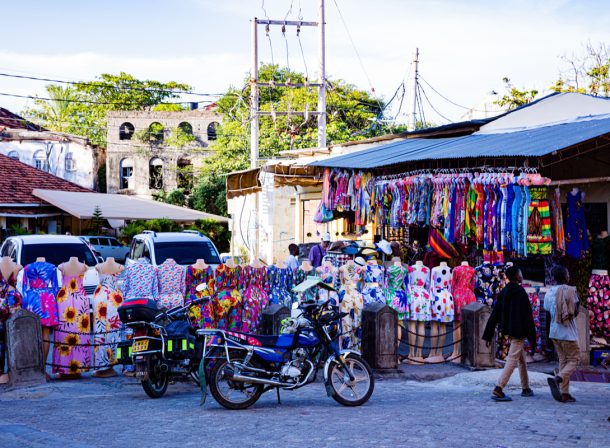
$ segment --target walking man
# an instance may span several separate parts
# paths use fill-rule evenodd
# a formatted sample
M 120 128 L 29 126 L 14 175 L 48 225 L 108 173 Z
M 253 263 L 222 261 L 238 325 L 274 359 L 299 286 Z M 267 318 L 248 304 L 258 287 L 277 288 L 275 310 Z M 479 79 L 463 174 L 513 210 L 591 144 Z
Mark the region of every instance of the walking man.
M 557 284 L 550 289 L 545 296 L 544 307 L 550 314 L 551 320 L 550 335 L 559 359 L 559 370 L 556 376 L 547 380 L 550 387 L 553 398 L 560 402 L 573 402 L 577 401 L 569 394 L 569 383 L 571 374 L 576 370 L 579 360 L 578 332 L 575 320 L 579 310 L 579 301 L 576 288 L 568 285 L 569 279 L 569 273 L 565 267 L 557 265 L 553 267 L 551 273 Z
M 535 393 L 530 389 L 524 350 L 524 343 L 527 338 L 531 347 L 535 347 L 536 337 L 535 328 L 530 301 L 527 293 L 521 285 L 523 279 L 521 271 L 517 267 L 511 266 L 505 271 L 509 282 L 500 293 L 488 321 L 482 338 L 489 343 L 493 340 L 496 326 L 499 326 L 503 335 L 509 336 L 510 347 L 506 362 L 497 384 L 492 393 L 492 399 L 499 401 L 513 401 L 510 397 L 504 393 L 503 389 L 508 382 L 514 370 L 518 365 L 522 389 L 521 396 L 530 397 Z

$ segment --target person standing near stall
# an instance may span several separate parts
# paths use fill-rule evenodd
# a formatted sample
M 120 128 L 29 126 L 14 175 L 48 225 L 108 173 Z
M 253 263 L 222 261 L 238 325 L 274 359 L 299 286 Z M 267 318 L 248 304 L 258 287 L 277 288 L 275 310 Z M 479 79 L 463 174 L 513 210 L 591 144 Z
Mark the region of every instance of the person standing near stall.
M 482 338 L 489 343 L 493 340 L 496 326 L 500 326 L 502 333 L 510 337 L 510 347 L 505 366 L 492 393 L 492 399 L 496 401 L 513 401 L 508 395 L 504 394 L 503 389 L 508 382 L 514 370 L 518 365 L 522 389 L 521 396 L 530 397 L 534 395 L 530 387 L 525 357 L 524 346 L 525 338 L 529 341 L 531 347 L 535 347 L 536 335 L 531 306 L 528 295 L 521 285 L 523 277 L 519 268 L 512 266 L 505 271 L 509 282 L 500 293 L 488 321 Z
M 575 319 L 579 311 L 579 301 L 576 288 L 568 285 L 569 279 L 569 273 L 565 267 L 557 265 L 553 267 L 551 273 L 557 284 L 546 293 L 544 301 L 544 307 L 550 314 L 551 320 L 550 335 L 559 359 L 559 370 L 556 376 L 549 378 L 548 382 L 553 398 L 560 402 L 573 402 L 577 401 L 569 394 L 569 383 L 571 374 L 575 371 L 579 363 L 580 351 L 578 343 L 578 332 Z
M 323 258 L 326 254 L 327 249 L 330 245 L 331 237 L 329 232 L 322 234 L 321 243 L 311 248 L 310 252 L 308 257 L 313 267 L 316 268 L 321 267 Z

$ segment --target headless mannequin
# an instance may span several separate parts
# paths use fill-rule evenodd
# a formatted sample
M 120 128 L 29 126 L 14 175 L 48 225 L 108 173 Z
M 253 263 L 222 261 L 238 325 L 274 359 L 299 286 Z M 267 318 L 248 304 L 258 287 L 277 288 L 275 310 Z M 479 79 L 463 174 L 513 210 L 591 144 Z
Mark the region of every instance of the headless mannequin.
M 461 342 L 454 342 L 453 352 L 450 356 L 451 361 L 455 363 L 461 363 Z M 454 320 L 453 335 L 453 341 L 460 341 L 461 337 L 461 322 Z M 469 266 L 469 263 L 466 261 L 462 261 L 461 266 Z M 457 309 L 456 311 L 456 317 L 457 315 Z
M 57 267 L 62 273 L 64 275 L 74 276 L 83 274 L 87 270 L 87 266 L 83 263 L 79 262 L 78 257 L 70 257 L 69 261 L 61 264 Z M 74 374 L 59 374 L 60 378 L 69 379 L 80 378 L 81 374 L 79 372 Z
M 445 340 L 446 326 L 445 322 L 431 321 L 430 323 L 431 327 L 430 331 L 431 339 L 431 350 L 426 362 L 432 363 L 443 362 L 444 358 L 442 353 L 443 349 L 442 349 Z M 448 268 L 447 262 L 440 262 L 439 267 L 444 268 Z
M 404 328 L 402 324 L 403 322 L 399 319 L 397 326 L 398 324 L 398 329 L 397 335 L 398 333 L 397 345 L 397 349 L 399 348 L 401 341 L 403 337 Z M 394 266 L 398 266 L 403 267 L 402 263 L 399 257 L 395 257 L 392 259 L 392 263 Z
M 12 274 L 17 274 L 22 268 L 22 266 L 14 262 L 11 257 L 5 256 L 0 259 L 0 272 L 5 280 L 8 280 Z
M 120 264 L 115 261 L 114 257 L 107 257 L 103 263 L 99 263 L 95 268 L 99 274 L 108 275 L 115 275 L 123 271 L 124 267 Z M 96 371 L 93 374 L 94 377 L 111 377 L 117 375 L 112 367 L 108 367 L 107 369 Z
M 237 265 L 236 265 L 233 257 L 230 257 L 225 263 L 225 265 L 229 268 L 233 269 L 237 267 Z
M 205 261 L 204 259 L 198 259 L 197 258 L 196 263 L 193 264 L 192 267 L 199 270 L 204 270 L 208 268 L 209 266 Z
M 307 276 L 312 275 L 313 267 L 309 261 L 310 260 L 306 260 L 304 261 L 303 261 L 300 267 L 301 269 Z
M 252 267 L 257 269 L 262 267 L 265 265 L 260 261 L 261 260 L 257 258 L 249 265 Z M 284 264 L 285 266 L 285 263 Z
M 409 327 L 409 334 L 408 338 L 410 347 L 417 347 L 410 351 L 409 363 L 411 364 L 420 365 L 425 362 L 423 355 L 423 351 L 422 347 L 425 340 L 425 322 L 413 320 L 409 320 L 408 329 Z M 418 261 L 414 264 L 419 267 L 423 267 L 423 261 Z

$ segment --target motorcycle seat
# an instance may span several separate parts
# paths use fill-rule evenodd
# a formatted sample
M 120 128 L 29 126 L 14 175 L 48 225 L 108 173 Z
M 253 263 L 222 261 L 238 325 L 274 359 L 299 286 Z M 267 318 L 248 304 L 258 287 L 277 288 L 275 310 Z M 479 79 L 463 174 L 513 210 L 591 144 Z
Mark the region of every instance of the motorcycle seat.
M 261 335 L 245 333 L 235 332 L 229 332 L 228 335 L 232 335 L 237 338 L 241 340 L 240 342 L 245 343 L 252 345 L 259 345 L 252 342 L 254 340 L 258 341 L 262 346 L 267 347 L 276 347 L 278 343 L 279 335 Z

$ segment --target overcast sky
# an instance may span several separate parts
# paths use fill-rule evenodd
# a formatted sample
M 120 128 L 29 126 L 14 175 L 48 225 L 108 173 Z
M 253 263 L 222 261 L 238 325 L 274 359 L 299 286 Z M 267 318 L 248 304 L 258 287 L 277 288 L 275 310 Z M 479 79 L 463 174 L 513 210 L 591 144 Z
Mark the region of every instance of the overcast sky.
M 326 0 L 327 44 L 327 77 L 342 79 L 389 99 L 408 73 L 415 48 L 420 47 L 420 75 L 446 97 L 461 105 L 475 106 L 492 90 L 501 90 L 503 76 L 509 76 L 517 86 L 545 90 L 557 77 L 562 65 L 560 56 L 579 52 L 586 41 L 610 43 L 610 8 L 606 0 Z M 166 81 L 173 80 L 191 84 L 197 92 L 223 92 L 231 85 L 240 85 L 250 67 L 250 21 L 251 17 L 297 20 L 300 7 L 303 20 L 317 20 L 317 0 L 145 0 L 36 0 L 2 2 L 3 39 L 0 43 L 0 72 L 33 75 L 65 80 L 89 80 L 101 73 L 128 72 L 137 77 Z M 317 31 L 312 28 L 302 30 L 303 59 L 294 27 L 288 28 L 285 40 L 279 27 L 272 27 L 270 32 L 271 46 L 263 28 L 259 30 L 260 60 L 274 62 L 309 73 L 314 79 L 317 68 Z M 44 94 L 44 82 L 0 78 L 0 92 L 24 95 Z M 439 112 L 452 120 L 458 120 L 464 111 L 439 97 L 424 84 L 430 101 Z M 0 105 L 17 113 L 32 101 L 0 96 Z M 335 5 L 340 9 L 362 60 L 362 68 Z M 446 122 L 428 107 L 426 115 L 437 124 Z M 403 110 L 409 106 L 411 100 L 407 96 Z

